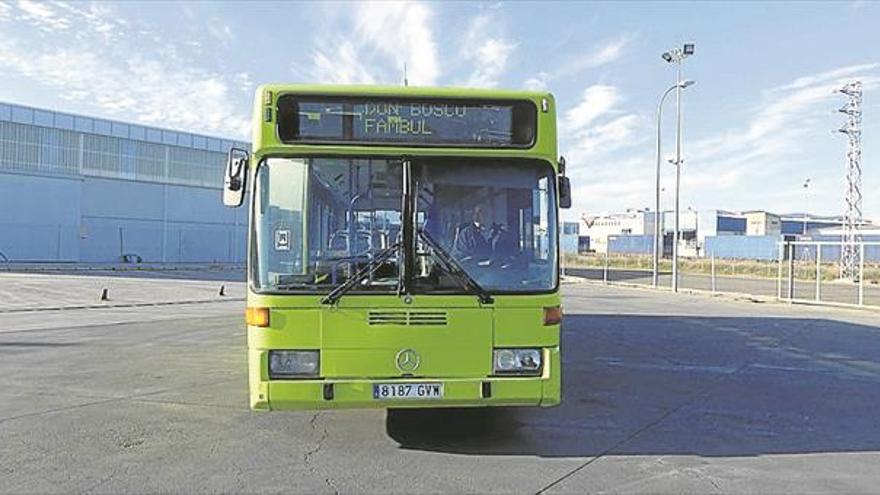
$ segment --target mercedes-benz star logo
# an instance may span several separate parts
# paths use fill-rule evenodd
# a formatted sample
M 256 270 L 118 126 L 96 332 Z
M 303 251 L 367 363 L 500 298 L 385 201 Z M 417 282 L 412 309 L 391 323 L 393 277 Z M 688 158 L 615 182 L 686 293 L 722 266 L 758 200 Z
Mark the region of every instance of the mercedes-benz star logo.
M 396 367 L 403 373 L 410 373 L 416 370 L 420 364 L 420 356 L 414 349 L 401 349 L 396 356 Z

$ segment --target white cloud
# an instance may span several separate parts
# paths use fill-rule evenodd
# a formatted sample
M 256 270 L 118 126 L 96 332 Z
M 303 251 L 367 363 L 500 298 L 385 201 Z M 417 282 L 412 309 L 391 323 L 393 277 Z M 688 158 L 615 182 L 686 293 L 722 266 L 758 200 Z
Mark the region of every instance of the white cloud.
M 42 30 L 48 32 L 59 30 L 66 30 L 70 28 L 71 24 L 70 20 L 60 16 L 58 12 L 53 8 L 52 4 L 28 0 L 19 0 L 17 4 L 19 11 L 19 19 L 25 22 L 29 22 Z
M 234 81 L 236 85 L 237 83 L 239 89 L 244 92 L 249 93 L 254 92 L 256 85 L 248 72 L 241 72 L 234 75 Z
M 205 23 L 205 28 L 210 36 L 222 44 L 227 45 L 236 39 L 235 33 L 230 25 L 217 18 L 212 18 Z
M 16 10 L 15 19 L 33 27 L 48 35 L 69 31 L 78 39 L 84 39 L 89 36 L 99 36 L 108 41 L 118 39 L 123 35 L 128 23 L 118 15 L 113 5 L 101 3 L 75 4 L 61 1 L 45 2 L 39 2 L 31 0 L 20 0 L 15 4 Z M 4 17 L 3 8 L 6 12 L 6 16 L 12 17 L 12 4 L 5 4 L 0 1 L 0 21 Z M 71 29 L 74 25 L 78 29 Z
M 312 55 L 312 65 L 311 74 L 313 78 L 322 83 L 349 84 L 373 84 L 376 80 L 370 70 L 365 66 L 359 53 L 354 44 L 348 41 L 341 41 L 335 48 L 325 49 L 315 49 Z
M 800 208 L 791 206 L 799 191 L 791 193 L 779 177 L 791 177 L 793 189 L 805 170 L 816 171 L 811 154 L 814 150 L 813 136 L 824 135 L 830 140 L 836 139 L 830 132 L 841 120 L 833 111 L 843 104 L 843 98 L 833 92 L 851 77 L 859 77 L 867 91 L 880 86 L 876 63 L 839 68 L 798 78 L 790 83 L 767 90 L 760 105 L 755 108 L 744 125 L 721 130 L 699 139 L 688 139 L 688 127 L 686 118 L 682 176 L 682 204 L 708 208 L 764 208 L 781 211 Z M 615 117 L 609 122 L 602 121 L 617 112 L 617 93 L 611 88 L 589 87 L 578 105 L 567 113 L 561 122 L 588 122 L 564 148 L 573 172 L 575 212 L 653 207 L 656 158 L 653 147 L 656 129 L 645 120 L 632 116 Z M 674 168 L 664 162 L 673 150 L 674 128 L 669 124 L 664 130 L 663 183 L 666 188 L 664 207 L 670 208 Z M 828 193 L 831 203 L 837 202 L 836 188 L 830 188 Z M 841 160 L 845 143 L 841 140 Z M 685 113 L 691 108 L 686 100 Z
M 339 34 L 323 39 L 313 49 L 311 55 L 311 67 L 302 72 L 298 67 L 293 70 L 299 77 L 304 75 L 317 82 L 354 84 L 401 83 L 405 65 L 409 81 L 413 85 L 434 85 L 440 73 L 432 28 L 433 12 L 427 4 L 407 1 L 401 2 L 360 2 L 343 11 L 341 16 L 336 15 L 325 31 L 345 34 Z M 322 14 L 338 14 L 337 10 L 328 6 Z
M 842 97 L 834 92 L 852 78 L 860 79 L 866 91 L 880 86 L 880 77 L 875 73 L 880 64 L 861 64 L 838 68 L 820 73 L 799 77 L 792 82 L 766 91 L 761 106 L 756 109 L 748 124 L 744 128 L 728 130 L 693 143 L 693 159 L 711 166 L 745 166 L 757 169 L 778 169 L 806 148 L 803 140 L 805 135 L 815 131 L 818 125 L 829 131 L 840 122 L 831 112 L 843 104 Z
M 831 81 L 838 83 L 844 78 L 849 76 L 871 71 L 880 67 L 879 63 L 871 63 L 867 64 L 860 64 L 842 67 L 810 75 L 797 78 L 791 83 L 775 88 L 770 91 L 785 91 L 804 88 L 810 86 Z
M 756 201 L 760 201 L 760 207 L 780 211 L 804 209 L 803 202 L 793 207 L 791 190 L 796 187 L 795 181 L 804 179 L 799 175 L 808 173 L 814 176 L 828 172 L 839 176 L 845 142 L 844 138 L 831 135 L 843 120 L 833 111 L 843 105 L 844 99 L 834 92 L 851 78 L 861 79 L 865 91 L 880 87 L 880 78 L 876 73 L 877 64 L 864 64 L 859 66 L 844 67 L 798 78 L 792 82 L 766 91 L 762 106 L 756 109 L 746 126 L 727 130 L 695 142 L 688 147 L 691 151 L 687 157 L 689 171 L 683 180 L 690 187 L 692 171 L 699 171 L 699 175 L 705 177 L 704 185 L 699 186 L 702 194 L 717 201 L 726 201 L 725 206 L 735 208 L 750 207 Z M 811 200 L 810 209 L 830 212 L 839 211 L 841 202 L 838 187 L 816 188 L 818 196 Z M 820 148 L 817 138 L 829 144 L 837 140 L 840 147 L 840 158 L 829 164 L 816 155 Z M 786 177 L 792 184 L 779 184 L 781 177 Z
M 576 74 L 585 70 L 598 67 L 612 62 L 619 59 L 627 45 L 631 42 L 632 36 L 627 33 L 616 38 L 605 40 L 593 47 L 592 51 L 582 56 L 576 57 L 569 63 L 565 64 L 557 75 L 557 77 L 564 77 Z
M 494 87 L 498 85 L 500 77 L 506 69 L 509 58 L 516 48 L 516 44 L 508 41 L 502 37 L 489 35 L 491 28 L 490 18 L 485 13 L 474 18 L 464 36 L 461 42 L 461 57 L 473 64 L 473 70 L 464 85 L 470 87 Z
M 562 153 L 566 156 L 574 188 L 574 209 L 566 217 L 584 211 L 594 210 L 601 205 L 631 205 L 643 192 L 640 184 L 625 178 L 644 176 L 641 172 L 633 172 L 651 163 L 650 159 L 639 156 L 621 159 L 615 152 L 629 148 L 638 149 L 644 142 L 641 132 L 644 127 L 644 119 L 636 113 L 630 113 L 619 108 L 623 99 L 615 86 L 596 84 L 585 88 L 578 102 L 571 108 L 563 113 L 559 121 Z
M 578 135 L 584 132 L 589 125 L 600 116 L 609 112 L 620 99 L 616 87 L 598 84 L 586 87 L 578 104 L 565 112 L 561 126 L 564 135 Z
M 546 90 L 548 86 L 547 84 L 547 80 L 550 75 L 545 72 L 540 72 L 534 76 L 527 79 L 523 84 L 525 88 L 532 90 L 539 91 Z
M 58 3 L 40 4 L 35 8 L 25 2 L 19 16 L 25 22 L 44 31 L 40 37 L 17 36 L 13 30 L 0 39 L 0 70 L 8 76 L 27 80 L 50 90 L 57 97 L 77 102 L 84 108 L 93 108 L 96 113 L 146 124 L 192 131 L 246 137 L 250 126 L 247 112 L 237 112 L 237 98 L 248 101 L 250 95 L 244 96 L 245 87 L 252 85 L 247 74 L 221 74 L 199 68 L 192 60 L 181 59 L 171 43 L 157 46 L 151 42 L 144 43 L 143 38 L 152 36 L 150 29 L 141 34 L 136 31 L 122 38 L 127 23 L 106 6 Z M 42 29 L 50 25 L 62 26 L 73 23 L 78 29 Z
M 466 83 L 468 87 L 494 87 L 498 85 L 500 76 L 506 67 L 508 59 L 515 48 L 515 44 L 509 43 L 502 39 L 491 38 L 486 40 L 476 49 L 473 59 L 477 66 Z
M 581 155 L 590 155 L 608 152 L 630 143 L 636 132 L 642 123 L 642 119 L 634 114 L 628 114 L 616 118 L 606 123 L 586 129 L 577 135 L 572 152 Z
M 358 3 L 353 14 L 358 39 L 362 39 L 364 44 L 378 51 L 393 61 L 397 70 L 401 71 L 406 63 L 409 80 L 415 85 L 434 85 L 440 73 L 437 61 L 436 48 L 431 25 L 433 11 L 424 3 L 410 2 L 375 1 L 371 2 Z
M 545 89 L 550 82 L 576 75 L 586 70 L 602 66 L 618 60 L 623 54 L 625 49 L 632 41 L 633 35 L 626 33 L 614 38 L 604 40 L 594 45 L 590 51 L 584 54 L 565 56 L 560 64 L 560 68 L 550 72 L 542 71 L 526 80 L 524 85 L 531 89 Z

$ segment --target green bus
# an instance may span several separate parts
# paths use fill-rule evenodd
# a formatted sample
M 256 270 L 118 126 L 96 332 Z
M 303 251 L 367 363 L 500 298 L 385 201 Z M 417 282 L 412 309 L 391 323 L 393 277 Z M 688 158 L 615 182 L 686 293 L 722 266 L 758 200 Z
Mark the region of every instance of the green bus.
M 570 183 L 564 175 L 564 159 L 557 159 L 556 112 L 553 96 L 545 92 L 434 88 L 312 85 L 265 85 L 256 90 L 252 150 L 230 149 L 224 180 L 223 203 L 234 208 L 249 203 L 247 327 L 250 407 L 255 410 L 355 408 L 423 408 L 475 406 L 555 406 L 561 401 L 558 208 L 570 206 Z

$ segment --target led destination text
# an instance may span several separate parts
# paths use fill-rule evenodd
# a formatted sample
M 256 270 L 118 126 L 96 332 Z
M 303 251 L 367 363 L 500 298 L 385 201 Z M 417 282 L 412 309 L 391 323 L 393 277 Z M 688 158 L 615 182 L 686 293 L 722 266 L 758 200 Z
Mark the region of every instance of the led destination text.
M 476 101 L 460 99 L 401 99 L 326 97 L 315 96 L 283 95 L 278 100 L 278 133 L 283 143 L 387 143 L 395 145 L 407 145 L 505 147 L 529 145 L 534 142 L 537 112 L 535 105 L 527 101 Z
M 432 118 L 449 119 L 465 119 L 467 115 L 467 107 L 458 105 L 444 104 L 406 104 L 381 102 L 383 103 L 366 103 L 364 107 L 363 130 L 364 134 L 433 135 L 433 132 L 428 125 L 428 120 Z

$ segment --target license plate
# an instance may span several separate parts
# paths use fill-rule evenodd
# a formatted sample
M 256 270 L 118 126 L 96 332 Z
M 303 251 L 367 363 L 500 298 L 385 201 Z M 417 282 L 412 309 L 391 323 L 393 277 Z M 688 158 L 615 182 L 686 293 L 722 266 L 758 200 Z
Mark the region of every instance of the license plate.
M 387 383 L 383 384 L 373 384 L 373 399 L 378 400 L 409 399 L 441 399 L 443 396 L 443 383 L 404 383 L 394 384 Z

